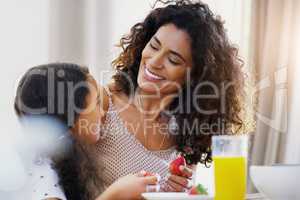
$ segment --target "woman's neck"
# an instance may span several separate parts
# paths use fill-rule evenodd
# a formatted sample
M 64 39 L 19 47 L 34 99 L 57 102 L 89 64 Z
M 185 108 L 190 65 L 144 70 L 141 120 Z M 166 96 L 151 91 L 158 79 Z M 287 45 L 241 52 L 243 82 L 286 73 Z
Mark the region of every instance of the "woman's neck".
M 138 108 L 141 113 L 149 119 L 156 120 L 159 118 L 161 112 L 167 108 L 170 104 L 174 98 L 173 94 L 164 95 L 160 94 L 150 94 L 145 92 L 138 88 L 137 89 L 134 98 L 134 103 Z

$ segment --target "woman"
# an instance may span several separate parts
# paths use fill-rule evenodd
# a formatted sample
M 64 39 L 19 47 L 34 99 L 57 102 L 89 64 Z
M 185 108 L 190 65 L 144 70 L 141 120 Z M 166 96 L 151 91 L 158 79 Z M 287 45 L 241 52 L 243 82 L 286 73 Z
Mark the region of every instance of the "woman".
M 216 134 L 233 134 L 242 127 L 243 123 L 240 117 L 242 99 L 243 75 L 241 68 L 242 64 L 238 57 L 236 48 L 230 44 L 221 20 L 212 13 L 205 3 L 183 0 L 165 2 L 165 7 L 153 9 L 145 20 L 133 26 L 130 33 L 121 39 L 120 46 L 123 50 L 119 56 L 113 63 L 116 73 L 113 77 L 113 81 L 102 95 L 103 106 L 102 119 L 105 119 L 102 125 L 101 132 L 102 136 L 93 151 L 94 160 L 98 160 L 102 165 L 101 175 L 106 188 L 117 178 L 144 169 L 159 173 L 166 181 L 161 182 L 163 191 L 183 191 L 188 189 L 188 180 L 192 175 L 191 169 L 182 166 L 182 175 L 168 174 L 168 168 L 167 163 L 174 158 L 177 152 L 183 152 L 189 164 L 201 163 L 206 164 L 211 162 L 211 135 Z
M 96 123 L 100 120 L 99 89 L 94 79 L 89 73 L 87 69 L 74 64 L 62 63 L 52 63 L 54 64 L 43 65 L 32 68 L 24 75 L 19 83 L 15 100 L 15 110 L 21 120 L 27 117 L 38 117 L 47 116 L 58 120 L 68 127 L 72 136 L 76 137 L 76 140 L 69 138 L 73 143 L 66 153 L 53 156 L 51 159 L 39 156 L 39 162 L 34 162 L 36 167 L 29 172 L 33 185 L 30 199 L 37 200 L 48 198 L 79 200 L 100 198 L 98 200 L 131 199 L 135 199 L 142 192 L 146 191 L 146 186 L 157 183 L 156 177 L 145 177 L 143 172 L 121 178 L 108 188 L 102 193 L 99 191 L 102 186 L 101 180 L 96 173 L 95 167 L 84 147 L 88 143 L 95 143 L 99 137 L 99 133 L 97 129 L 93 129 L 77 130 L 79 120 L 88 120 L 89 124 Z M 125 182 L 131 189 L 124 187 Z M 124 195 L 127 191 L 131 191 L 128 195 Z M 53 165 L 55 170 L 50 167 Z M 92 189 L 93 193 L 88 192 Z M 61 184 L 63 191 L 60 189 Z M 56 172 L 60 176 L 57 177 Z M 60 179 L 58 184 L 58 178 Z

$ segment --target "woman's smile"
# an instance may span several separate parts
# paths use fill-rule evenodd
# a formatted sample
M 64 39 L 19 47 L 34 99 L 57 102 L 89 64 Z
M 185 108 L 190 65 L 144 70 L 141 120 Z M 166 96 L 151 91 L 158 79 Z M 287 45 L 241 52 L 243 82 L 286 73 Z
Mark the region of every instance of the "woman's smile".
M 155 81 L 153 82 L 165 80 L 165 78 L 157 74 L 152 72 L 150 69 L 145 66 L 144 67 L 144 78 L 149 81 Z

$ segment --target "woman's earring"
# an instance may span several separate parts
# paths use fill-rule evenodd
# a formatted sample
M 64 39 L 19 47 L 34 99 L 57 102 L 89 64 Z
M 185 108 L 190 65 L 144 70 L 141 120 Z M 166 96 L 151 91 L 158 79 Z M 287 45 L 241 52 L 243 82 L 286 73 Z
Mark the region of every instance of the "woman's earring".
M 176 135 L 179 129 L 179 127 L 177 123 L 176 118 L 173 114 L 169 120 L 168 125 L 168 130 L 170 134 L 175 135 Z

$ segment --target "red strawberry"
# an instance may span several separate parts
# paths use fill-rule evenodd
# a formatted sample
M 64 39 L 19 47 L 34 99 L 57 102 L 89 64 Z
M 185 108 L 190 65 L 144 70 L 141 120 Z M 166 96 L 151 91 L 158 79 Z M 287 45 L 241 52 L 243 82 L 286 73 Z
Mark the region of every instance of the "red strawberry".
M 183 174 L 180 170 L 179 168 L 182 164 L 182 166 L 186 166 L 186 161 L 184 157 L 180 155 L 179 157 L 178 155 L 178 158 L 174 160 L 170 163 L 169 168 L 170 172 L 175 175 L 182 176 Z
M 189 195 L 198 195 L 198 192 L 196 186 L 193 186 L 188 192 Z
M 200 184 L 196 185 L 198 186 L 194 186 L 189 190 L 188 194 L 191 195 L 207 195 L 208 193 L 206 188 L 204 188 L 204 186 Z

